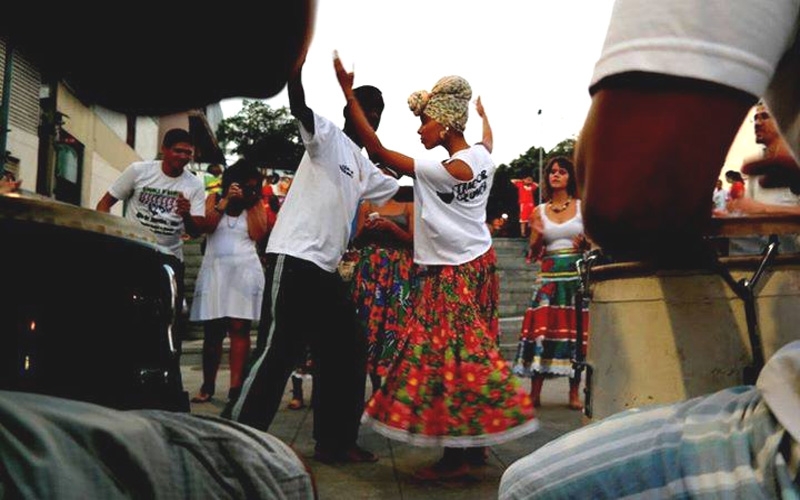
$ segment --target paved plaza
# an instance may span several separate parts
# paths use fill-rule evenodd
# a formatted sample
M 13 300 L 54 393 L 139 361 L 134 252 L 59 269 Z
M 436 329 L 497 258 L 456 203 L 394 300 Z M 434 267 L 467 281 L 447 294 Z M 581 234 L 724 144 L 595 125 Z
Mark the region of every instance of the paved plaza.
M 361 429 L 359 445 L 379 455 L 378 463 L 325 465 L 313 459 L 314 442 L 312 438 L 313 415 L 308 406 L 308 401 L 311 391 L 311 381 L 305 381 L 306 407 L 300 410 L 288 410 L 287 405 L 291 398 L 291 385 L 287 384 L 284 400 L 269 432 L 294 448 L 312 470 L 321 500 L 347 499 L 352 500 L 416 500 L 427 499 L 450 500 L 496 499 L 500 479 L 504 470 L 514 461 L 559 436 L 582 425 L 584 419 L 581 412 L 568 409 L 568 379 L 560 378 L 545 382 L 542 394 L 542 407 L 538 409 L 539 430 L 520 439 L 490 448 L 489 463 L 478 471 L 474 477 L 460 481 L 438 482 L 419 482 L 411 476 L 416 469 L 434 463 L 440 456 L 443 449 L 417 447 L 390 440 L 365 427 Z M 182 370 L 185 389 L 193 396 L 202 384 L 201 355 L 202 339 L 184 343 Z M 218 415 L 224 407 L 229 381 L 229 368 L 224 359 L 217 380 L 217 394 L 210 403 L 192 404 L 191 413 Z

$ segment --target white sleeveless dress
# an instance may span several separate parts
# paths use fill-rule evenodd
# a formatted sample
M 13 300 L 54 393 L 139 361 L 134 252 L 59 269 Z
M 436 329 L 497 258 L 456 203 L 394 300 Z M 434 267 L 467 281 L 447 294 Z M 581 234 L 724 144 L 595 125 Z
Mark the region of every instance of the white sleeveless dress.
M 255 242 L 249 238 L 246 212 L 242 212 L 237 218 L 224 214 L 215 231 L 207 236 L 206 249 L 196 282 L 190 315 L 190 321 L 202 321 L 227 317 L 240 319 L 259 320 L 260 316 L 265 280 L 262 266 L 257 254 Z

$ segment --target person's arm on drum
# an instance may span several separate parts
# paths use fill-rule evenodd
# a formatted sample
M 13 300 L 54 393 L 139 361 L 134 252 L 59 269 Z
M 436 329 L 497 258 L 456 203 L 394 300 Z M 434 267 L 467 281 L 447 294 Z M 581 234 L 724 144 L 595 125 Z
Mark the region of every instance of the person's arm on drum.
M 780 215 L 795 216 L 800 215 L 800 205 L 787 205 L 767 204 L 747 197 L 743 197 L 738 199 L 730 200 L 727 205 L 728 210 L 746 215 Z
M 576 169 L 583 200 L 584 223 L 587 235 L 604 250 L 636 252 L 645 258 L 674 250 L 674 242 L 699 238 L 711 215 L 708 209 L 708 195 L 712 192 L 730 145 L 749 109 L 756 100 L 754 96 L 721 85 L 684 78 L 637 72 L 604 78 L 593 89 L 592 103 L 576 149 Z

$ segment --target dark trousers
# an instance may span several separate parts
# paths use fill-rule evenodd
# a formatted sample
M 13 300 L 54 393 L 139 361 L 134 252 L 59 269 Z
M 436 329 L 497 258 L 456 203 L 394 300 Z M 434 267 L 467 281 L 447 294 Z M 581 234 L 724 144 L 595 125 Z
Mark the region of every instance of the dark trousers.
M 285 255 L 268 254 L 266 286 L 256 348 L 251 358 L 240 396 L 231 406 L 229 413 L 232 419 L 262 430 L 267 431 L 279 407 L 289 376 L 298 363 L 305 359 L 305 347 L 309 346 L 314 366 L 314 436 L 318 446 L 330 449 L 340 449 L 355 444 L 364 404 L 366 373 L 366 342 L 363 334 L 358 327 L 354 309 L 345 284 L 336 273 L 327 272 L 311 262 Z

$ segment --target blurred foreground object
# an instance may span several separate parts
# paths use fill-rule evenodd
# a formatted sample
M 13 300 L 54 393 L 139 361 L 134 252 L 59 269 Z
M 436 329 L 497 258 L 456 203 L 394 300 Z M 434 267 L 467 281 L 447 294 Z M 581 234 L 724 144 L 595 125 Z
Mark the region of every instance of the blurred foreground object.
M 0 259 L 3 263 L 3 298 L 0 302 L 0 390 L 33 392 L 90 402 L 119 409 L 148 408 L 188 411 L 188 395 L 183 391 L 179 363 L 179 339 L 175 338 L 177 283 L 169 254 L 156 246 L 154 236 L 146 228 L 122 218 L 22 193 L 0 195 Z
M 197 108 L 231 97 L 269 98 L 280 92 L 304 56 L 312 37 L 317 0 L 276 1 L 262 5 L 257 16 L 243 5 L 221 10 L 216 4 L 194 5 L 180 9 L 160 3 L 140 3 L 130 9 L 120 5 L 125 14 L 110 11 L 114 7 L 95 4 L 64 4 L 48 7 L 48 19 L 58 20 L 58 26 L 75 29 L 59 29 L 42 22 L 40 5 L 16 5 L 14 15 L 4 16 L 0 23 L 0 36 L 15 50 L 21 50 L 48 78 L 63 79 L 81 100 L 117 111 L 137 115 L 157 116 Z
M 273 436 L 234 422 L 215 417 L 193 415 L 157 410 L 118 411 L 86 403 L 47 396 L 0 391 L 0 463 L 4 463 L 4 472 L 0 477 L 0 494 L 5 498 L 100 498 L 104 499 L 127 498 L 169 499 L 180 498 L 255 498 L 307 500 L 317 498 L 312 477 L 302 461 L 292 449 Z

